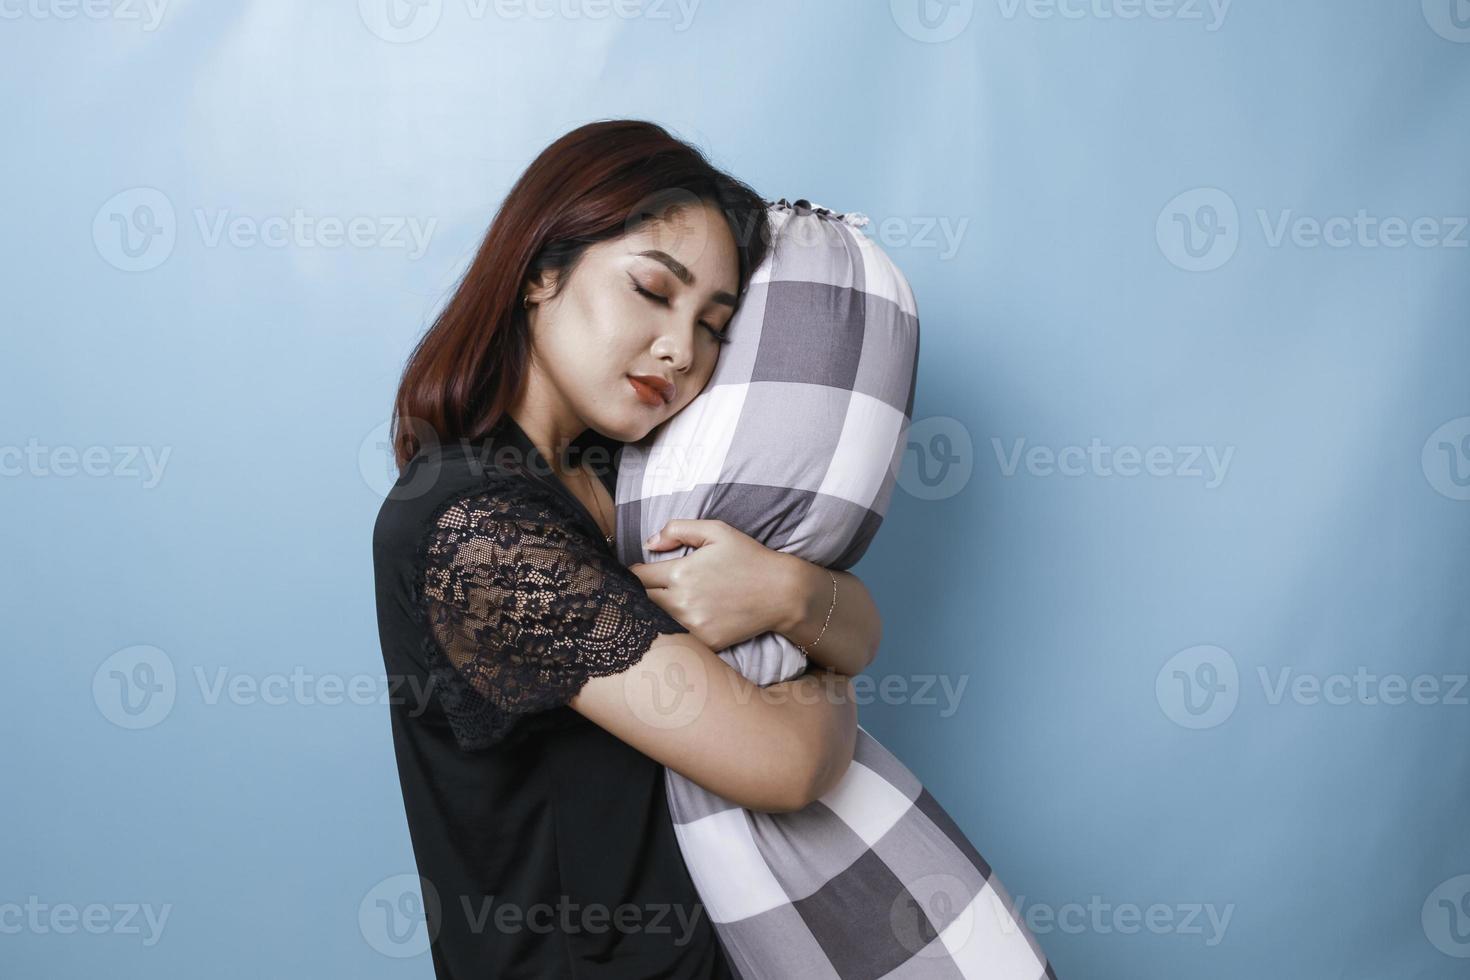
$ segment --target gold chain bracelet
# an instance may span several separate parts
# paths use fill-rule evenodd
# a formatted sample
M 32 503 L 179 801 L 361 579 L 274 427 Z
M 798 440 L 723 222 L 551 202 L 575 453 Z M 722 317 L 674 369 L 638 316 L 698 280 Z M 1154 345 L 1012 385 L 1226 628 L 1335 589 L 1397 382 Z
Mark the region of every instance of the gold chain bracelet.
M 833 589 L 831 603 L 823 626 L 816 639 L 805 645 L 797 644 L 798 649 L 805 655 L 808 653 L 809 648 L 816 645 L 824 635 L 827 628 L 830 623 L 833 611 L 835 607 L 837 599 L 837 580 L 835 574 L 829 569 L 829 575 L 831 576 Z

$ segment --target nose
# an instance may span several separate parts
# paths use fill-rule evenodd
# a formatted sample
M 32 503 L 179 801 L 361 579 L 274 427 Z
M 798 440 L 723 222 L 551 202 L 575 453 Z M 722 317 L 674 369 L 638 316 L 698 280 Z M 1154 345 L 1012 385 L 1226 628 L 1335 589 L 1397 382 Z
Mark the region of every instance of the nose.
M 655 341 L 652 352 L 659 360 L 667 362 L 676 372 L 683 373 L 688 371 L 692 363 L 693 353 L 693 340 L 692 331 L 679 332 L 670 331 L 662 334 Z

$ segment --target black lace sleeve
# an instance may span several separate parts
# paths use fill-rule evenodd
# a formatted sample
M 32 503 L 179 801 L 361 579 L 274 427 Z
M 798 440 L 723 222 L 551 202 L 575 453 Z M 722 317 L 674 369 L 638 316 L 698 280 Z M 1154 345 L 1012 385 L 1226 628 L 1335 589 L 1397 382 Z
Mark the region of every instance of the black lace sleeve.
M 422 555 L 419 599 L 430 678 L 461 748 L 480 749 L 504 741 L 525 717 L 568 703 L 591 677 L 618 673 L 637 663 L 659 633 L 684 633 L 687 629 L 652 601 L 638 578 L 588 532 L 567 503 L 525 477 L 496 474 L 475 490 L 445 503 L 430 522 Z

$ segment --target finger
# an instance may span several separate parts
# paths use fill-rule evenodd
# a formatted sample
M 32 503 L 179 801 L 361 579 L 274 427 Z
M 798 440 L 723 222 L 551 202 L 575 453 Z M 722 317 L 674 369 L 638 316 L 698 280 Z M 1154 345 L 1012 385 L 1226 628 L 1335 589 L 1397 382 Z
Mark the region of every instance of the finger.
M 720 529 L 725 526 L 723 521 L 705 519 L 673 519 L 643 543 L 652 551 L 665 551 L 682 544 L 698 548 L 713 542 L 720 535 Z
M 647 563 L 638 563 L 628 566 L 648 590 L 669 588 L 670 582 L 670 566 L 683 559 L 672 559 L 666 561 Z

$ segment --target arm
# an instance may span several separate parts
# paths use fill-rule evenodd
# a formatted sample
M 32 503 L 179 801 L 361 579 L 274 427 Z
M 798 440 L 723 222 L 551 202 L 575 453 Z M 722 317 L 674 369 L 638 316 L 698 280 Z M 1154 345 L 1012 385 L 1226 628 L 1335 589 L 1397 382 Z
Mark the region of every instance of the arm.
M 812 644 L 822 630 L 830 607 L 833 616 L 819 642 L 810 647 L 809 659 L 827 669 L 851 676 L 861 673 L 875 658 L 881 638 L 881 619 L 870 592 L 851 572 L 833 572 L 796 556 L 771 549 L 722 521 L 713 519 L 674 519 L 650 539 L 649 550 L 663 552 L 682 545 L 696 549 L 683 557 L 629 566 L 656 603 L 710 648 L 718 651 L 765 632 L 778 632 L 795 644 Z M 837 603 L 832 607 L 833 574 L 837 579 Z
M 800 809 L 829 790 L 848 768 L 856 739 L 856 708 L 849 678 L 819 670 L 763 689 L 753 685 L 652 601 L 637 578 L 584 533 L 574 532 L 575 518 L 550 493 L 534 496 L 519 483 L 487 480 L 485 487 L 443 509 L 429 531 L 423 555 L 423 618 L 439 655 L 428 661 L 451 727 L 461 747 L 479 751 L 507 737 L 525 717 L 565 704 L 644 754 L 744 807 L 780 811 Z
M 874 662 L 881 640 L 882 622 L 876 606 L 864 583 L 849 571 L 833 571 L 791 555 L 776 553 L 786 560 L 790 585 L 781 591 L 780 614 L 773 628 L 795 645 L 808 644 L 809 659 L 832 671 L 851 676 L 859 674 Z M 836 580 L 836 603 L 833 607 L 833 576 Z M 820 633 L 822 639 L 811 646 Z
M 850 677 L 820 670 L 763 689 L 757 688 L 690 634 L 660 634 L 635 666 L 621 674 L 590 678 L 569 706 L 631 746 L 724 798 L 752 810 L 787 812 L 801 809 L 825 794 L 842 777 L 852 759 L 856 733 L 856 712 Z

